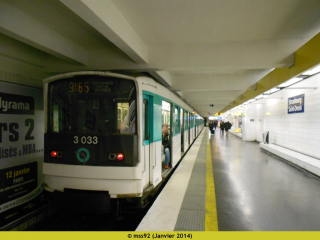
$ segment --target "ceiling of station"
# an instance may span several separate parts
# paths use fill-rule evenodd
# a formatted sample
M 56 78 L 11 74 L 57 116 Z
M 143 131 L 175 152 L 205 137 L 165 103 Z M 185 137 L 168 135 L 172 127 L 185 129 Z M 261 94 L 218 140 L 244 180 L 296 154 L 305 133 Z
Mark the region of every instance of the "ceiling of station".
M 320 0 L 197 0 L 157 0 L 153 1 L 137 0 L 8 0 L 0 0 L 0 71 L 18 74 L 29 78 L 28 85 L 40 86 L 43 78 L 62 72 L 85 70 L 107 70 L 148 73 L 177 94 L 204 117 L 220 111 L 247 90 L 254 91 L 256 83 L 274 68 L 287 68 L 294 65 L 294 52 L 307 42 L 320 31 Z

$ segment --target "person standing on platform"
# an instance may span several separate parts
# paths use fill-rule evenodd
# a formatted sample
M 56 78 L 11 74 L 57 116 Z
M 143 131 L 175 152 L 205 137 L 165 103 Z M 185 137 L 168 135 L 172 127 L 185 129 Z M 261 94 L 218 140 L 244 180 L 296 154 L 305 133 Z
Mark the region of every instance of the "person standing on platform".
M 167 169 L 169 168 L 170 154 L 170 140 L 168 132 L 168 126 L 165 124 L 163 124 L 162 127 L 162 141 L 163 149 L 165 156 L 165 168 Z
M 228 136 L 228 130 L 231 129 L 232 125 L 228 120 L 224 125 L 225 126 L 226 136 Z
M 213 124 L 214 129 L 215 131 L 218 124 L 218 120 L 215 120 Z
M 212 121 L 209 123 L 209 127 L 211 134 L 215 134 L 214 133 L 213 127 L 214 129 L 214 123 Z
M 225 129 L 224 123 L 221 119 L 220 124 L 220 130 L 221 128 L 220 132 L 223 136 L 224 133 L 224 129 Z

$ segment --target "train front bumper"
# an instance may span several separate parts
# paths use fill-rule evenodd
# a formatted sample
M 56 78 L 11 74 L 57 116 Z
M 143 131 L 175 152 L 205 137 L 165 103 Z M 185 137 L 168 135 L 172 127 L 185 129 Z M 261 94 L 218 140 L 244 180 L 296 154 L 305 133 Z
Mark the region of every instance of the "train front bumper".
M 87 166 L 67 165 L 59 164 L 43 163 L 43 174 L 45 175 L 46 189 L 50 192 L 58 191 L 63 192 L 67 189 L 94 191 L 101 191 L 108 192 L 111 198 L 126 198 L 141 197 L 143 191 L 142 182 L 137 173 L 137 167 L 105 167 Z

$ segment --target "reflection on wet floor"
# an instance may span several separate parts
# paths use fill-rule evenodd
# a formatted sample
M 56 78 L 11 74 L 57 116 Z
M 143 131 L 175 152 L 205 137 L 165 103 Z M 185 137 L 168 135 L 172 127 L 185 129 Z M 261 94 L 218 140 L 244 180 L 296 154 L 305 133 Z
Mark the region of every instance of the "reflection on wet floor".
M 296 167 L 282 159 L 267 152 L 261 149 L 258 142 L 246 142 L 236 136 L 230 134 L 228 137 L 220 134 L 220 129 L 217 130 L 215 135 L 210 135 L 210 139 L 212 158 L 214 179 L 215 183 L 219 230 L 287 230 L 291 231 L 312 230 L 320 230 L 320 223 L 318 219 L 320 215 L 320 206 L 317 201 L 320 199 L 320 180 L 319 178 Z

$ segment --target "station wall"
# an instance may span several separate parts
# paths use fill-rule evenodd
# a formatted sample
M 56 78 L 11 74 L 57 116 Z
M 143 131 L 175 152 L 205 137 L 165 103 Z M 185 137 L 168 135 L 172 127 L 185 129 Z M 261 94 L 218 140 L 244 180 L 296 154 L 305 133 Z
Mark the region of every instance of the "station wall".
M 269 96 L 269 98 L 259 100 L 244 107 L 243 110 L 243 121 L 244 129 L 242 129 L 243 135 L 243 140 L 250 141 L 257 141 L 262 142 L 262 131 L 269 131 L 269 142 L 316 158 L 320 158 L 320 151 L 318 151 L 320 144 L 320 89 L 318 88 L 320 84 L 320 73 L 292 86 L 291 88 L 286 88 Z M 304 112 L 288 114 L 288 98 L 300 95 L 301 94 L 305 94 Z M 240 111 L 237 109 L 228 114 L 228 119 L 231 123 L 234 119 L 234 113 Z
M 289 149 L 308 155 L 318 158 L 320 158 L 319 145 L 320 147 L 320 90 L 318 89 L 293 89 L 283 90 L 280 92 L 275 94 L 275 97 L 284 97 L 281 99 L 271 99 L 266 102 L 265 106 L 257 111 L 257 116 L 264 120 L 263 128 L 270 131 L 270 142 Z M 305 94 L 305 108 L 303 113 L 288 114 L 288 98 L 296 96 L 301 94 Z M 308 87 L 318 87 L 320 83 L 320 75 L 318 74 L 305 81 L 304 84 Z M 262 139 L 257 136 L 258 141 Z

